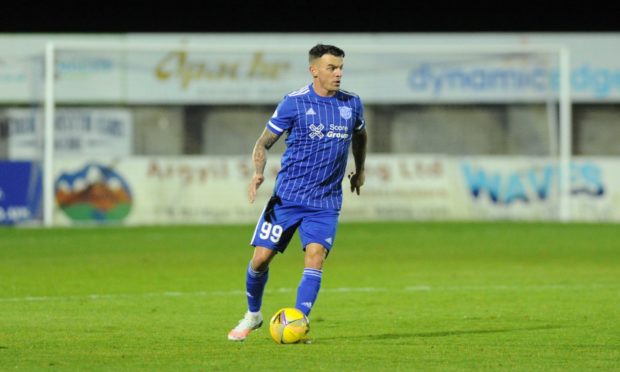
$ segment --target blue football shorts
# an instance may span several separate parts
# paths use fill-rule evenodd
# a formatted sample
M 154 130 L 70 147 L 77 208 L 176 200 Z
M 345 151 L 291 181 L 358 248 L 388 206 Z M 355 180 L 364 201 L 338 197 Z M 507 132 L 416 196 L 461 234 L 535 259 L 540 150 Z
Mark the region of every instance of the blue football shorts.
M 250 245 L 259 246 L 282 252 L 286 249 L 294 234 L 298 229 L 303 251 L 309 243 L 316 243 L 320 244 L 330 251 L 335 239 L 339 215 L 339 210 L 331 209 L 320 209 L 294 203 L 289 201 L 283 200 L 276 196 L 272 196 L 263 211 L 257 224 Z

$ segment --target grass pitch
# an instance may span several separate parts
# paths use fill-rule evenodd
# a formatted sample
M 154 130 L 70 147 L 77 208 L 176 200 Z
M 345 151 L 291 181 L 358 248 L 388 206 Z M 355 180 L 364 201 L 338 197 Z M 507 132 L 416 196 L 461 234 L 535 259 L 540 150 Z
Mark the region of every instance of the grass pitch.
M 479 371 L 483 370 L 564 371 L 620 370 L 620 226 L 611 224 L 455 223 L 403 223 L 341 224 L 333 250 L 325 265 L 321 292 L 310 318 L 312 345 L 277 345 L 271 340 L 266 324 L 242 343 L 228 341 L 225 336 L 246 311 L 244 272 L 252 251 L 248 244 L 254 226 L 180 226 L 166 227 L 46 229 L 0 229 L 0 370 L 74 370 L 107 371 L 134 370 L 250 371 L 275 370 L 364 371 Z M 285 254 L 275 257 L 262 307 L 266 321 L 277 309 L 294 304 L 303 261 L 297 236 Z

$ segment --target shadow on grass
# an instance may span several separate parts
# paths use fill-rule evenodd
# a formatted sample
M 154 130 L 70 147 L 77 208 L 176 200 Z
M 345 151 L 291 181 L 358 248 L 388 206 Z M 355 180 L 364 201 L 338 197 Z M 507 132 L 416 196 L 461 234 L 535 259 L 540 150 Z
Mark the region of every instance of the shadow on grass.
M 480 334 L 501 333 L 524 331 L 532 331 L 556 329 L 562 328 L 564 327 L 549 325 L 542 326 L 517 328 L 480 329 L 472 330 L 439 331 L 433 332 L 407 333 L 396 333 L 374 334 L 358 335 L 338 337 L 329 337 L 321 338 L 322 340 L 349 339 L 361 339 L 384 340 L 410 338 L 443 337 L 461 335 Z

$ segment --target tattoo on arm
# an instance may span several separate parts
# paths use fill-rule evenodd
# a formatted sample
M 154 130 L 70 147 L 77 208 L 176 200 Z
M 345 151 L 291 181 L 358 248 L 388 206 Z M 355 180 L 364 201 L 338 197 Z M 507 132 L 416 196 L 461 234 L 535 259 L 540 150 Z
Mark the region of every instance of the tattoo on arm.
M 279 138 L 280 136 L 273 133 L 267 129 L 265 129 L 262 134 L 256 142 L 253 152 L 252 156 L 255 167 L 255 172 L 258 174 L 263 174 L 265 167 L 267 159 L 267 152 Z
M 276 143 L 280 136 L 275 134 L 269 130 L 265 129 L 258 141 L 263 144 L 266 149 L 268 150 Z

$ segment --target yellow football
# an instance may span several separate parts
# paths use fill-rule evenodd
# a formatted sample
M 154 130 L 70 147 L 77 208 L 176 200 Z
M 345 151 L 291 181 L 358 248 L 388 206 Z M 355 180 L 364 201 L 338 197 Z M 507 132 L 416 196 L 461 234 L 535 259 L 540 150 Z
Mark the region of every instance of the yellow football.
M 298 343 L 304 340 L 309 331 L 309 321 L 305 314 L 297 308 L 289 307 L 285 307 L 276 312 L 271 319 L 269 328 L 272 339 L 279 344 L 293 344 Z

